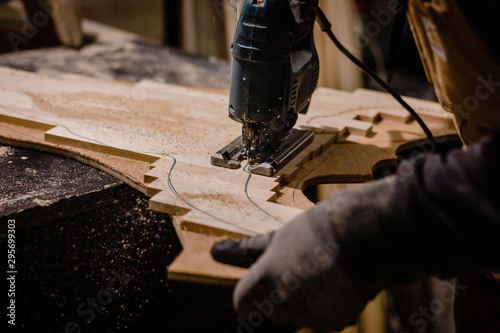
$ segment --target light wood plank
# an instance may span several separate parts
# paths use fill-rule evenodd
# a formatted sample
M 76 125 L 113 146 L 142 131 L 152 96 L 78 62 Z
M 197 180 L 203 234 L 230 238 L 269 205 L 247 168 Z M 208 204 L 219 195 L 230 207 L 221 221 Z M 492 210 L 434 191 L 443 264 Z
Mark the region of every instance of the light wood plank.
M 323 183 L 363 182 L 370 179 L 373 165 L 382 160 L 393 158 L 395 150 L 403 143 L 424 137 L 417 123 L 410 120 L 406 111 L 394 103 L 388 95 L 362 90 L 349 93 L 326 89 L 316 90 L 308 115 L 300 115 L 297 126 L 315 131 L 314 141 L 274 177 L 252 176 L 248 184 L 248 197 L 244 190 L 249 176 L 245 171 L 219 168 L 210 165 L 210 155 L 241 134 L 241 126 L 227 117 L 227 92 L 205 91 L 144 81 L 134 84 L 85 78 L 77 75 L 39 75 L 0 67 L 0 97 L 6 97 L 0 100 L 0 141 L 54 152 L 84 161 L 116 176 L 151 196 L 150 208 L 173 215 L 177 232 L 185 248 L 183 253 L 169 269 L 169 276 L 175 279 L 224 284 L 234 283 L 244 272 L 212 262 L 208 252 L 212 243 L 222 237 L 239 237 L 278 229 L 288 221 L 313 205 L 302 192 L 307 187 Z M 423 116 L 432 120 L 429 125 L 435 134 L 455 134 L 450 116 L 434 103 L 408 99 Z

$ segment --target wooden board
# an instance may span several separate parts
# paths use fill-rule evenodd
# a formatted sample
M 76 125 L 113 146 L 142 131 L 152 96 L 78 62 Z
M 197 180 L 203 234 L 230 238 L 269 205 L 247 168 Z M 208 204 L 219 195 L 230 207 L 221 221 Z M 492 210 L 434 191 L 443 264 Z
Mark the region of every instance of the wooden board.
M 59 74 L 41 75 L 0 67 L 0 142 L 40 149 L 73 157 L 110 173 L 151 196 L 150 208 L 170 214 L 185 250 L 168 269 L 170 278 L 209 283 L 232 284 L 246 271 L 213 262 L 209 254 L 210 245 L 223 238 L 257 234 L 277 229 L 292 218 L 313 205 L 302 192 L 306 187 L 324 183 L 361 183 L 371 179 L 372 167 L 379 161 L 392 158 L 397 147 L 408 141 L 423 138 L 422 130 L 387 94 L 362 90 L 351 93 L 321 88 L 316 91 L 308 114 L 300 117 L 296 127 L 313 130 L 316 134 L 313 143 L 274 177 L 251 175 L 244 169 L 231 170 L 210 166 L 210 155 L 241 134 L 241 126 L 227 117 L 228 94 L 144 81 L 134 84 Z M 436 136 L 454 133 L 452 118 L 435 103 L 407 99 L 424 118 Z

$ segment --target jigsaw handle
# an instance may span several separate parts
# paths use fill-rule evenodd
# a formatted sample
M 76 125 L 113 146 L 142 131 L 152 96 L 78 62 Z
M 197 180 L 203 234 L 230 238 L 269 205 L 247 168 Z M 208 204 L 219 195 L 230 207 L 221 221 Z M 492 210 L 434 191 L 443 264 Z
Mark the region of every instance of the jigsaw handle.
M 231 49 L 232 59 L 232 65 L 229 108 L 229 116 L 233 119 L 240 122 L 260 123 L 270 128 L 274 131 L 287 131 L 293 127 L 297 119 L 297 113 L 306 113 L 309 106 L 311 96 L 317 86 L 319 71 L 319 61 L 314 42 L 312 25 L 308 35 L 297 43 L 292 44 L 292 38 L 289 27 L 290 22 L 293 18 L 288 0 L 248 0 L 242 10 Z

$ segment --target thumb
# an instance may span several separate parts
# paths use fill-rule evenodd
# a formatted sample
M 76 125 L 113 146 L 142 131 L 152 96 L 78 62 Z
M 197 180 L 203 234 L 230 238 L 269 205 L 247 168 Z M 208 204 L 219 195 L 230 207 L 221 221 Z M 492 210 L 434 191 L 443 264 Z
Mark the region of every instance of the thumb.
M 235 266 L 248 268 L 264 253 L 271 241 L 274 235 L 274 231 L 266 234 L 261 234 L 254 237 L 243 237 L 240 241 L 230 240 L 225 240 L 214 244 L 211 250 L 211 254 L 214 259 L 219 262 Z

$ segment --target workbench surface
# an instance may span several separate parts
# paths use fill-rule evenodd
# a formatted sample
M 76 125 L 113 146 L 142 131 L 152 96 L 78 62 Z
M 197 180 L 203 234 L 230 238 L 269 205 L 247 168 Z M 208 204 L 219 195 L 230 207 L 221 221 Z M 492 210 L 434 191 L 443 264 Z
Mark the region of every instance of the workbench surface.
M 168 215 L 148 210 L 148 197 L 121 181 L 95 168 L 66 157 L 15 147 L 0 145 L 0 245 L 4 249 L 7 241 L 4 221 L 12 219 L 16 221 L 17 243 L 17 325 L 24 331 L 65 331 L 66 326 L 74 322 L 85 332 L 155 332 L 234 331 L 237 325 L 231 303 L 231 289 L 166 281 L 166 268 L 182 249 Z M 0 55 L 0 66 L 46 74 L 71 73 L 97 78 L 135 82 L 145 79 L 191 86 L 224 89 L 229 85 L 229 64 L 220 60 L 203 58 L 159 45 L 145 38 L 96 23 L 86 21 L 85 25 L 87 45 L 79 50 L 57 47 Z M 106 289 L 109 281 L 115 277 L 114 272 L 134 276 L 102 311 L 94 310 L 92 319 L 91 307 L 85 305 L 77 312 L 78 307 L 89 299 L 97 299 L 99 292 Z

